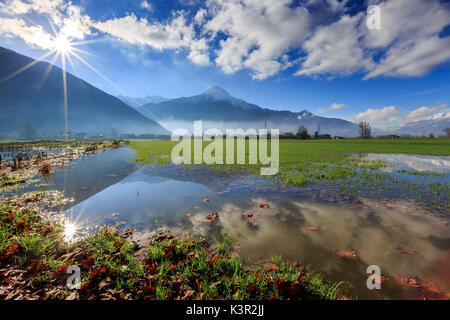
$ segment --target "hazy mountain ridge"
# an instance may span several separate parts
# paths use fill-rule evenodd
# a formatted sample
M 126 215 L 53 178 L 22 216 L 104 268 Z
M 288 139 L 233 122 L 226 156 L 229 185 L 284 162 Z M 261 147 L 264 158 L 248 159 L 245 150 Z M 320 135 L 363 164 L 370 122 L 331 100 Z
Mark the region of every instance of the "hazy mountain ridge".
M 158 103 L 151 103 L 141 106 L 145 111 L 153 115 L 155 119 L 171 130 L 178 128 L 184 128 L 188 129 L 192 127 L 192 122 L 196 120 L 204 120 L 204 129 L 213 127 L 223 130 L 229 128 L 241 128 L 245 129 L 252 128 L 278 128 L 282 132 L 296 132 L 301 125 L 305 126 L 312 135 L 320 127 L 320 132 L 334 135 L 347 136 L 356 136 L 358 132 L 358 125 L 342 119 L 328 118 L 317 116 L 306 110 L 296 112 L 265 109 L 232 96 L 221 87 L 213 87 L 199 95 L 172 99 Z
M 136 109 L 137 108 L 146 104 L 151 103 L 158 103 L 170 100 L 169 98 L 161 97 L 163 96 L 154 95 L 150 95 L 142 97 L 133 97 L 127 96 L 119 95 L 116 97 L 128 105 Z
M 62 76 L 62 70 L 55 66 L 49 69 L 52 65 L 41 60 L 28 69 L 0 83 L 0 135 L 7 138 L 13 138 L 18 135 L 24 123 L 30 124 L 39 130 L 49 132 L 53 131 L 60 132 L 64 130 L 65 124 Z M 154 121 L 147 118 L 115 97 L 106 93 L 67 72 L 68 108 L 68 116 L 69 132 L 84 132 L 90 134 L 107 134 L 111 132 L 164 135 L 169 134 L 167 130 Z M 35 60 L 7 49 L 0 48 L 0 79 L 4 79 Z M 48 71 L 48 75 L 44 82 L 44 76 Z

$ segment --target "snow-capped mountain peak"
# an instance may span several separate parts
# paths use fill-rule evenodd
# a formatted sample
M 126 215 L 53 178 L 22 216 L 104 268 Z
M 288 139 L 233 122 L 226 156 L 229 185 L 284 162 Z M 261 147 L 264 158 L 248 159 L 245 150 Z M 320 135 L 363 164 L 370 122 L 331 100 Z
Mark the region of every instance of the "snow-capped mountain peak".
M 206 95 L 216 100 L 228 100 L 232 98 L 232 96 L 224 89 L 220 87 L 216 86 L 212 87 L 203 93 L 203 95 Z

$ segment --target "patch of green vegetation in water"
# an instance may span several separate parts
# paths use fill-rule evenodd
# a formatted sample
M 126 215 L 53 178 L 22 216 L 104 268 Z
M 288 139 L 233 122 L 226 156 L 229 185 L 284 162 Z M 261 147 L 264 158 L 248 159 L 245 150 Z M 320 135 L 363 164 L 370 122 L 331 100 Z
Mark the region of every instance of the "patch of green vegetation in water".
M 375 197 L 380 197 L 395 193 L 399 197 L 416 199 L 420 203 L 446 208 L 448 207 L 450 183 L 446 181 L 438 182 L 431 179 L 437 177 L 446 177 L 449 173 L 420 173 L 414 170 L 397 172 L 424 178 L 412 181 L 408 179 L 400 180 L 391 173 L 381 171 L 388 166 L 383 160 L 365 160 L 354 156 L 354 153 L 394 153 L 440 155 L 450 155 L 450 139 L 350 139 L 348 140 L 311 140 L 307 141 L 293 140 L 280 140 L 280 167 L 277 175 L 268 177 L 287 185 L 302 186 L 310 184 L 339 186 L 346 193 L 356 195 L 363 192 Z M 135 162 L 153 165 L 164 165 L 171 162 L 171 150 L 179 142 L 163 140 L 132 140 L 128 146 L 136 151 Z M 215 170 L 232 172 L 237 171 L 243 171 L 251 175 L 258 175 L 262 166 L 259 162 L 257 165 L 214 165 L 209 167 Z M 248 141 L 246 141 L 246 159 L 248 159 Z M 224 158 L 226 154 L 226 143 L 224 143 Z M 203 142 L 204 149 L 210 142 Z M 269 141 L 267 150 L 271 150 Z M 235 152 L 237 147 L 235 143 Z

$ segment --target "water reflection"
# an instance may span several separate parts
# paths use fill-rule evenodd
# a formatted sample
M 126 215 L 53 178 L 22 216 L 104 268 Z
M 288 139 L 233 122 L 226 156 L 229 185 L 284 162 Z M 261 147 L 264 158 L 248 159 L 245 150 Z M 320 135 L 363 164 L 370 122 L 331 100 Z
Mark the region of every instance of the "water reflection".
M 363 154 L 362 157 L 363 159 L 372 160 L 379 160 L 384 161 L 393 166 L 384 169 L 390 171 L 394 170 L 393 165 L 395 169 L 406 170 L 414 170 L 424 172 L 424 171 L 431 172 L 450 172 L 450 156 L 434 156 L 418 155 L 396 154 L 372 154 Z
M 381 290 L 369 291 L 366 286 L 366 270 L 368 265 L 379 265 L 383 273 L 391 275 L 418 276 L 426 281 L 434 281 L 440 289 L 449 290 L 450 234 L 448 222 L 448 212 L 419 205 L 412 199 L 396 197 L 393 193 L 388 196 L 365 197 L 363 190 L 359 190 L 357 196 L 342 193 L 339 187 L 311 185 L 302 187 L 285 186 L 276 181 L 248 175 L 241 172 L 222 172 L 205 167 L 192 167 L 187 169 L 180 166 L 169 165 L 160 167 L 144 166 L 140 167 L 130 162 L 135 153 L 126 147 L 84 156 L 70 163 L 68 168 L 56 171 L 45 188 L 63 191 L 67 197 L 73 197 L 75 201 L 62 207 L 68 220 L 65 230 L 66 239 L 72 241 L 92 230 L 97 225 L 118 224 L 122 227 L 132 227 L 145 232 L 163 224 L 174 230 L 191 230 L 209 237 L 219 232 L 231 233 L 240 244 L 240 251 L 246 264 L 256 264 L 273 256 L 280 255 L 292 262 L 297 261 L 302 264 L 310 264 L 314 270 L 325 272 L 328 278 L 337 281 L 351 281 L 359 298 L 421 298 L 389 283 L 384 283 Z M 398 156 L 372 155 L 367 158 L 396 161 L 396 169 L 434 170 L 438 167 L 448 173 L 450 169 L 448 157 Z M 348 260 L 338 259 L 335 253 L 339 250 L 356 251 L 356 257 Z M 205 216 L 218 212 L 220 218 L 209 222 Z M 438 177 L 432 176 L 428 178 L 448 182 L 448 176 Z M 31 184 L 23 192 L 39 188 L 37 184 Z M 260 208 L 261 203 L 269 204 L 269 208 Z M 406 179 L 416 179 L 415 175 L 407 175 Z
M 236 174 L 232 176 L 206 168 L 184 168 L 167 166 L 154 168 L 142 167 L 119 182 L 108 187 L 68 210 L 67 215 L 85 225 L 119 223 L 142 230 L 154 228 L 157 223 L 175 229 L 189 229 L 208 236 L 220 232 L 231 233 L 240 244 L 240 249 L 248 264 L 252 264 L 276 255 L 281 255 L 289 260 L 311 265 L 314 270 L 325 272 L 330 279 L 338 281 L 352 281 L 359 298 L 411 298 L 397 286 L 383 284 L 383 290 L 369 291 L 366 286 L 366 270 L 369 265 L 379 265 L 383 273 L 391 275 L 418 276 L 427 281 L 432 280 L 445 290 L 450 290 L 448 273 L 435 271 L 446 268 L 445 262 L 450 250 L 448 216 L 438 219 L 412 201 L 389 199 L 390 208 L 382 205 L 383 201 L 364 198 L 349 199 L 339 194 L 339 190 L 327 187 L 287 188 L 281 189 L 268 180 Z M 336 257 L 336 250 L 354 250 L 357 258 L 349 260 L 341 260 Z M 219 220 L 208 221 L 205 216 L 215 212 L 219 213 Z M 418 252 L 418 254 L 404 254 L 399 248 Z M 269 204 L 269 208 L 259 208 L 261 203 Z M 317 226 L 319 230 L 313 231 L 307 227 Z

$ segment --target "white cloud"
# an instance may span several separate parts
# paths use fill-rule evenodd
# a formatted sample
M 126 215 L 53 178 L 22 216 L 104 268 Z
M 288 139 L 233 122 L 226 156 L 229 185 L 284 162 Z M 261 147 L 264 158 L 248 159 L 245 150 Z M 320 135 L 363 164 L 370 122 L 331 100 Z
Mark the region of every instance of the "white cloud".
M 187 48 L 190 49 L 189 59 L 196 64 L 205 65 L 209 64 L 208 46 L 205 39 L 197 39 L 193 26 L 187 23 L 186 18 L 182 12 L 177 13 L 179 14 L 173 16 L 169 23 L 151 22 L 144 18 L 139 18 L 132 14 L 124 17 L 107 20 L 103 22 L 98 22 L 91 24 L 94 28 L 119 40 L 125 43 L 141 46 L 148 46 L 158 50 Z
M 205 0 L 195 12 L 193 8 L 175 11 L 165 21 L 147 20 L 132 12 L 120 17 L 100 21 L 92 19 L 77 6 L 66 0 L 3 0 L 0 5 L 0 34 L 4 37 L 18 37 L 33 46 L 47 47 L 48 38 L 52 35 L 50 31 L 35 23 L 27 16 L 43 15 L 51 18 L 58 31 L 79 40 L 100 30 L 98 37 L 108 35 L 111 40 L 142 47 L 160 50 L 188 51 L 187 57 L 196 65 L 208 65 L 214 63 L 227 75 L 243 70 L 247 70 L 252 78 L 262 80 L 276 75 L 289 68 L 297 68 L 295 74 L 299 76 L 316 77 L 321 76 L 334 77 L 362 73 L 366 79 L 382 76 L 399 77 L 414 77 L 426 74 L 438 66 L 450 60 L 450 37 L 442 38 L 438 35 L 450 20 L 450 5 L 438 0 L 394 0 L 376 1 L 381 9 L 381 30 L 369 30 L 366 26 L 366 11 L 351 15 L 346 12 L 349 0 L 309 0 L 298 3 L 291 0 Z M 152 12 L 153 4 L 147 0 L 139 0 L 141 7 Z M 179 0 L 183 5 L 188 6 L 201 3 L 197 0 Z
M 200 25 L 203 24 L 206 20 L 207 11 L 204 8 L 200 8 L 197 12 L 194 17 L 194 21 L 195 23 Z
M 369 70 L 373 67 L 374 63 L 371 57 L 365 53 L 358 40 L 362 33 L 355 27 L 361 20 L 363 16 L 361 13 L 352 17 L 345 15 L 338 21 L 330 25 L 319 28 L 304 44 L 303 47 L 307 52 L 307 56 L 299 69 L 295 75 L 305 75 L 309 76 L 322 75 L 349 75 L 356 72 Z
M 354 120 L 357 122 L 361 121 L 365 121 L 371 123 L 384 123 L 392 121 L 395 118 L 397 118 L 397 115 L 401 114 L 402 109 L 398 108 L 394 106 L 388 106 L 381 109 L 368 109 L 364 112 L 354 115 Z
M 28 1 L 18 0 L 8 0 L 4 3 L 0 3 L 0 36 L 21 38 L 25 42 L 30 45 L 44 49 L 52 48 L 54 44 L 53 41 L 54 34 L 45 29 L 42 25 L 29 23 L 31 20 L 26 18 L 26 14 L 34 12 L 47 15 L 52 23 L 53 27 L 57 28 L 59 33 L 63 34 L 68 37 L 78 39 L 83 39 L 86 34 L 91 34 L 89 23 L 91 19 L 86 15 L 82 15 L 80 7 L 66 3 L 62 0 L 32 0 Z
M 140 5 L 141 7 L 142 8 L 147 10 L 151 12 L 152 10 L 153 12 L 153 7 L 151 3 L 150 3 L 145 0 L 143 0 Z
M 353 115 L 353 120 L 356 122 L 365 121 L 370 123 L 373 127 L 382 129 L 395 128 L 400 128 L 405 125 L 414 122 L 429 120 L 435 120 L 450 119 L 450 108 L 445 104 L 440 104 L 433 107 L 423 106 L 409 112 L 405 112 L 400 108 L 394 106 L 390 106 L 379 109 L 368 109 L 364 112 Z
M 443 118 L 447 118 L 450 113 L 446 104 L 441 104 L 433 107 L 428 107 L 424 106 L 414 110 L 408 113 L 405 118 L 408 121 L 434 120 Z
M 450 43 L 449 38 L 440 38 L 439 34 L 450 20 L 450 13 L 449 6 L 439 1 L 405 0 L 390 1 L 379 3 L 381 11 L 382 30 L 376 31 L 365 30 L 363 41 L 365 46 L 376 49 L 387 50 L 379 63 L 366 75 L 365 79 L 381 76 L 407 77 L 424 75 L 440 64 L 450 59 Z
M 283 69 L 283 62 L 279 60 L 288 50 L 299 47 L 308 34 L 311 22 L 310 13 L 303 7 L 290 8 L 291 0 L 281 0 L 277 1 L 267 0 L 245 0 L 241 1 L 235 0 L 226 1 L 222 0 L 208 0 L 208 8 L 214 17 L 205 24 L 205 29 L 215 34 L 220 32 L 228 37 L 220 42 L 220 48 L 217 52 L 216 64 L 226 73 L 233 73 L 245 68 L 250 70 L 253 79 L 264 79 L 274 75 Z
M 23 19 L 11 18 L 4 18 L 0 17 L 0 36 L 13 37 L 19 37 L 23 39 L 29 45 L 37 47 L 46 49 L 51 48 L 53 44 L 51 35 L 44 30 L 41 26 L 29 26 Z
M 335 102 L 335 103 L 332 104 L 327 108 L 318 109 L 318 113 L 321 114 L 323 114 L 330 111 L 339 110 L 343 110 L 347 109 L 347 106 L 344 104 L 339 104 Z
M 438 33 L 450 22 L 450 13 L 449 6 L 437 1 L 407 0 L 391 0 L 378 3 L 381 10 L 381 30 L 369 30 L 365 25 L 366 14 L 361 13 L 352 17 L 344 14 L 339 21 L 322 27 L 310 36 L 303 46 L 307 53 L 305 60 L 296 74 L 309 76 L 324 75 L 348 75 L 361 71 L 367 72 L 365 79 L 381 76 L 408 77 L 424 75 L 440 64 L 450 59 L 450 42 L 448 38 L 440 38 Z M 378 62 L 373 61 L 374 57 L 381 53 L 382 57 Z

